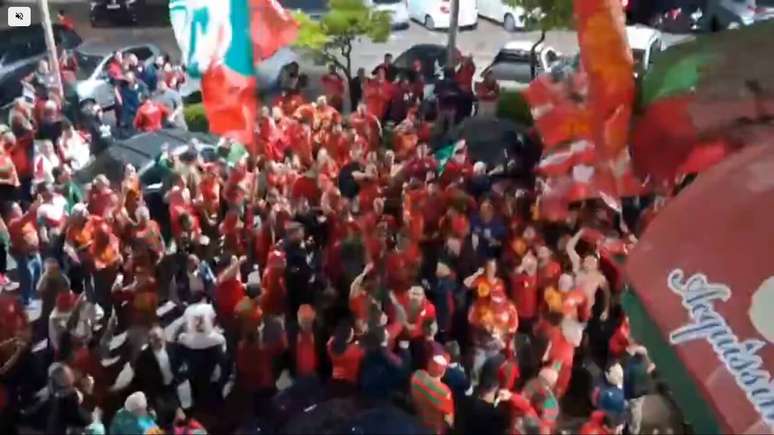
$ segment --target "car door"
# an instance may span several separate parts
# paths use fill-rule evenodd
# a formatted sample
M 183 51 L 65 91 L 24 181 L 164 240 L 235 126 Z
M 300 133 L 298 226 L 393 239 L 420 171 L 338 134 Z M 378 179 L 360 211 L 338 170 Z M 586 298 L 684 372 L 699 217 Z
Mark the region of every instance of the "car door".
M 107 57 L 102 60 L 100 65 L 93 74 L 91 79 L 97 82 L 94 87 L 93 96 L 98 105 L 104 108 L 111 108 L 115 103 L 115 92 L 113 87 L 109 81 L 107 71 L 108 59 Z

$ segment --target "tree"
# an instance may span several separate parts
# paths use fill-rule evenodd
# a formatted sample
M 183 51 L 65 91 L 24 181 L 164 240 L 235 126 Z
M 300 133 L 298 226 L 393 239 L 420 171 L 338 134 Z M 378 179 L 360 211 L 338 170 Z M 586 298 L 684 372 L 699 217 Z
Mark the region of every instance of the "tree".
M 294 46 L 311 50 L 317 56 L 326 62 L 334 65 L 346 75 L 351 93 L 353 81 L 352 53 L 353 43 L 363 38 L 367 38 L 374 42 L 385 42 L 390 34 L 390 18 L 388 12 L 382 12 L 373 10 L 364 4 L 363 0 L 329 0 L 329 10 L 318 22 L 301 12 L 294 14 L 300 25 L 299 34 Z
M 513 7 L 519 7 L 523 8 L 526 14 L 526 25 L 528 29 L 536 29 L 541 31 L 540 37 L 531 48 L 530 55 L 530 68 L 531 78 L 535 79 L 537 62 L 536 51 L 538 46 L 545 41 L 547 31 L 554 29 L 565 29 L 573 27 L 573 0 L 504 0 L 505 3 Z

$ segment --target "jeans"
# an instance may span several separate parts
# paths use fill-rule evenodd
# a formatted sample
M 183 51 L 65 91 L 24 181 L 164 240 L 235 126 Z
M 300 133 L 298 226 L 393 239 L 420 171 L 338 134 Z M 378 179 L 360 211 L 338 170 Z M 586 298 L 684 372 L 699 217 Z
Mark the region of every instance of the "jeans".
M 645 398 L 645 396 L 627 400 L 627 424 L 629 433 L 633 435 L 638 435 L 641 430 L 642 416 L 643 418 L 642 410 Z
M 34 295 L 36 287 L 42 273 L 42 261 L 39 253 L 32 253 L 34 254 L 14 255 L 14 258 L 17 264 L 17 270 L 19 275 L 20 285 L 20 291 L 23 304 L 27 306 Z

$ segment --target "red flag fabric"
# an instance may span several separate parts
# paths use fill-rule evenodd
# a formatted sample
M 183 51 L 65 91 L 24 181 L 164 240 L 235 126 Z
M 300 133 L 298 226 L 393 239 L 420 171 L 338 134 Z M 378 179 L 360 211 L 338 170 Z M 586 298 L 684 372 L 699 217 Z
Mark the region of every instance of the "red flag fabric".
M 255 61 L 259 62 L 270 57 L 279 49 L 292 43 L 297 37 L 299 25 L 288 11 L 276 0 L 250 0 L 250 23 Z
M 222 64 L 211 68 L 202 78 L 201 82 L 203 101 L 211 132 L 231 138 L 238 142 L 245 144 L 251 144 L 255 138 L 253 134 L 258 112 L 258 102 L 255 96 L 257 91 L 255 78 L 243 76 L 229 69 Z
M 692 95 L 686 94 L 665 98 L 651 104 L 643 115 L 638 121 L 632 133 L 630 147 L 632 153 L 634 169 L 640 176 L 652 176 L 656 182 L 666 181 L 672 182 L 678 168 L 684 161 L 698 141 L 698 134 L 688 110 L 694 99 Z

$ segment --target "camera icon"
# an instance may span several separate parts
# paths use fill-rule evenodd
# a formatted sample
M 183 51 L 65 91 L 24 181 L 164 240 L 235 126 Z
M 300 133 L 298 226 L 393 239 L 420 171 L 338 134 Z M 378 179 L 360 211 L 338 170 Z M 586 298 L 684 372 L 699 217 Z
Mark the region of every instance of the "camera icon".
M 8 8 L 8 27 L 29 27 L 31 24 L 31 7 L 23 7 L 16 6 Z

